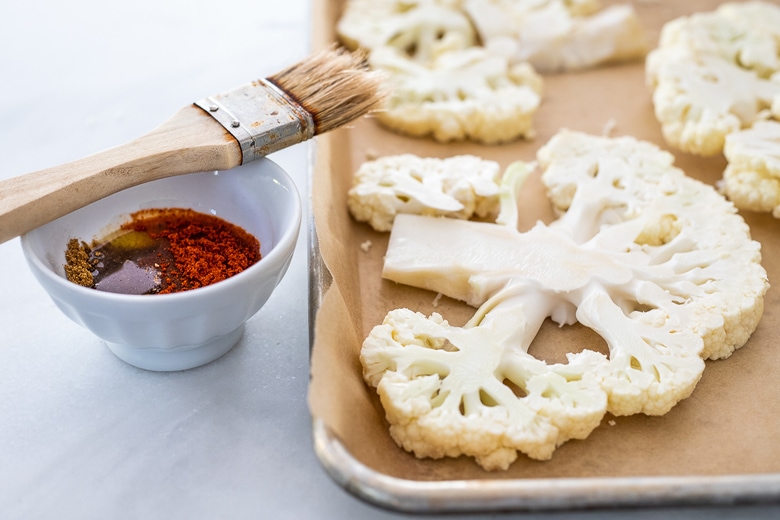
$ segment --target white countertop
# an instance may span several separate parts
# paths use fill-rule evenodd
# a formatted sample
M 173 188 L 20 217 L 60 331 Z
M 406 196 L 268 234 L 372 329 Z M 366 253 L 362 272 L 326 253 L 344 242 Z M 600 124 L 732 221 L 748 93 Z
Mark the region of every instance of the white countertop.
M 153 373 L 134 368 L 115 358 L 99 340 L 64 316 L 37 284 L 25 264 L 17 238 L 0 246 L 0 519 L 75 518 L 128 519 L 359 518 L 404 518 L 356 499 L 332 481 L 320 465 L 312 448 L 311 421 L 306 402 L 309 369 L 307 232 L 303 232 L 289 274 L 265 307 L 249 321 L 244 337 L 230 353 L 207 366 L 179 373 Z M 0 41 L 0 151 L 3 158 L 0 179 L 60 164 L 123 143 L 155 128 L 183 105 L 273 73 L 305 57 L 309 47 L 309 1 L 142 0 L 117 4 L 95 0 L 6 2 Z M 780 506 L 727 507 L 540 513 L 545 520 L 592 518 L 780 518 Z M 310 144 L 300 144 L 270 156 L 291 174 L 306 198 Z

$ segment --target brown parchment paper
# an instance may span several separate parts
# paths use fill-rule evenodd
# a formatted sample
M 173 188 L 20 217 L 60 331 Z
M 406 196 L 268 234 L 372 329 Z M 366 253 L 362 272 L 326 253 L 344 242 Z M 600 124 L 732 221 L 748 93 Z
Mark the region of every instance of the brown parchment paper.
M 358 356 L 362 340 L 390 309 L 405 306 L 427 315 L 436 310 L 453 324 L 463 324 L 476 310 L 443 297 L 436 305 L 434 293 L 383 281 L 379 275 L 388 237 L 350 219 L 346 206 L 346 194 L 358 165 L 369 157 L 409 152 L 424 156 L 445 157 L 468 152 L 498 161 L 503 167 L 516 159 L 533 160 L 537 149 L 562 127 L 601 135 L 609 124 L 613 135 L 632 135 L 667 148 L 652 112 L 651 94 L 645 85 L 643 63 L 638 62 L 546 77 L 543 103 L 536 116 L 537 138 L 499 146 L 483 146 L 471 143 L 445 144 L 400 136 L 382 129 L 374 120 L 364 119 L 352 126 L 317 137 L 315 166 L 311 188 L 314 220 L 322 258 L 334 278 L 318 309 L 314 331 L 309 402 L 313 416 L 323 421 L 357 460 L 381 474 L 421 481 L 587 477 L 743 475 L 780 472 L 780 378 L 776 375 L 780 360 L 780 332 L 778 290 L 773 286 L 766 295 L 764 318 L 747 344 L 726 360 L 709 362 L 695 393 L 663 417 L 607 417 L 587 440 L 566 442 L 548 462 L 533 461 L 521 455 L 507 472 L 485 472 L 470 459 L 419 460 L 397 447 L 389 436 L 382 409 L 373 389 L 363 383 Z M 560 329 L 548 322 L 530 349 L 535 356 L 552 361 L 563 361 L 565 352 L 584 348 L 605 349 L 600 338 L 586 328 L 577 325 Z M 654 47 L 662 24 L 677 16 L 717 7 L 716 1 L 633 1 Z M 755 238 L 763 244 L 763 262 L 771 281 L 780 280 L 780 222 L 767 215 L 743 213 Z M 343 4 L 340 0 L 313 1 L 314 47 L 323 47 L 336 40 L 334 28 Z M 677 156 L 677 165 L 692 176 L 713 185 L 721 177 L 726 163 L 722 156 L 704 159 L 671 150 Z M 538 219 L 549 222 L 553 217 L 539 179 L 534 177 L 522 195 L 525 212 L 521 226 L 529 226 Z M 367 253 L 359 247 L 368 240 L 372 244 Z

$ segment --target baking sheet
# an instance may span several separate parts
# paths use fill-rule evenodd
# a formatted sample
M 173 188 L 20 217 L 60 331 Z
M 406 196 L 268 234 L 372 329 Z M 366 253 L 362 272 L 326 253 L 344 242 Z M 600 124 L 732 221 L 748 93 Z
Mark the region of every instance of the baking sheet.
M 552 509 L 592 506 L 780 500 L 780 393 L 774 372 L 780 361 L 780 351 L 773 342 L 780 333 L 778 292 L 773 286 L 766 295 L 764 318 L 746 346 L 724 361 L 709 362 L 695 393 L 663 417 L 607 417 L 585 441 L 569 441 L 557 449 L 551 461 L 539 462 L 521 456 L 507 472 L 485 472 L 470 459 L 420 460 L 397 447 L 390 437 L 375 391 L 363 382 L 358 355 L 363 338 L 392 308 L 407 307 L 424 313 L 439 312 L 453 324 L 463 324 L 475 309 L 423 290 L 401 286 L 381 279 L 379 274 L 388 237 L 350 219 L 346 207 L 346 194 L 356 168 L 369 157 L 409 152 L 441 158 L 468 152 L 498 161 L 502 167 L 515 160 L 533 160 L 537 149 L 562 127 L 601 135 L 608 126 L 614 135 L 633 135 L 667 148 L 655 119 L 641 61 L 634 63 L 545 77 L 545 97 L 536 118 L 537 139 L 498 146 L 484 146 L 472 143 L 444 144 L 392 134 L 370 119 L 317 138 L 312 179 L 312 375 L 309 399 L 318 456 L 333 478 L 355 494 L 378 505 L 406 511 L 435 512 L 463 510 Z M 600 341 L 591 331 L 578 325 L 561 328 L 547 322 L 530 350 L 536 356 L 553 362 L 563 360 L 565 353 Z M 662 23 L 677 16 L 718 6 L 719 1 L 634 1 L 653 46 Z M 743 213 L 755 238 L 762 243 L 764 264 L 771 282 L 780 278 L 778 222 L 769 215 Z M 341 1 L 314 0 L 314 46 L 323 47 L 335 40 L 334 27 L 341 8 Z M 521 202 L 526 208 L 520 227 L 527 227 L 539 219 L 549 222 L 554 217 L 537 176 L 525 188 Z M 722 157 L 703 159 L 671 150 L 686 173 L 712 185 L 720 179 L 726 162 Z M 368 253 L 360 246 L 370 241 Z

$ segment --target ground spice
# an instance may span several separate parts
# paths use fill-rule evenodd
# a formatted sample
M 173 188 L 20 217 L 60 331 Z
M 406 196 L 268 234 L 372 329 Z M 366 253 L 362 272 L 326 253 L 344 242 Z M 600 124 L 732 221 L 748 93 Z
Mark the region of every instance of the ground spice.
M 66 252 L 66 263 L 64 266 L 66 277 L 71 281 L 85 287 L 94 287 L 94 278 L 92 272 L 95 268 L 90 261 L 90 248 L 86 243 L 74 238 L 69 240 Z
M 174 209 L 153 209 L 140 211 L 131 215 L 131 221 L 122 225 L 121 229 L 144 232 L 154 239 L 162 239 L 168 242 L 168 247 L 173 261 L 160 257 L 159 266 L 163 282 L 160 294 L 188 290 L 209 285 L 226 279 L 244 270 L 261 259 L 259 240 L 243 229 L 215 216 L 202 213 L 189 209 Z
M 95 242 L 91 245 L 73 238 L 67 244 L 65 272 L 68 279 L 77 284 L 106 291 L 130 294 L 163 294 L 183 291 L 205 286 L 224 280 L 246 269 L 261 259 L 259 240 L 243 229 L 218 217 L 188 209 L 169 208 L 142 210 L 131 215 L 130 220 L 101 242 Z

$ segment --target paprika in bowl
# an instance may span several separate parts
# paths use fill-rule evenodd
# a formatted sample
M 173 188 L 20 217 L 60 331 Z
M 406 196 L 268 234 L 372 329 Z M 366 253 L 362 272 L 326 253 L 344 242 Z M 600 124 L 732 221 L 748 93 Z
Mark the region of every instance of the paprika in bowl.
M 28 233 L 21 238 L 22 249 L 32 272 L 58 307 L 70 318 L 88 329 L 104 341 L 112 352 L 127 363 L 143 369 L 165 371 L 189 369 L 208 363 L 228 352 L 242 336 L 245 322 L 263 306 L 289 267 L 301 224 L 301 200 L 294 183 L 283 170 L 269 159 L 263 159 L 226 171 L 197 173 L 157 180 L 128 189 L 73 212 Z M 213 216 L 224 224 L 236 226 L 259 241 L 259 258 L 238 272 L 195 288 L 164 294 L 127 294 L 86 287 L 68 280 L 65 271 L 65 253 L 72 239 L 87 243 L 104 239 L 139 214 L 158 213 L 161 208 L 175 211 L 185 216 Z

